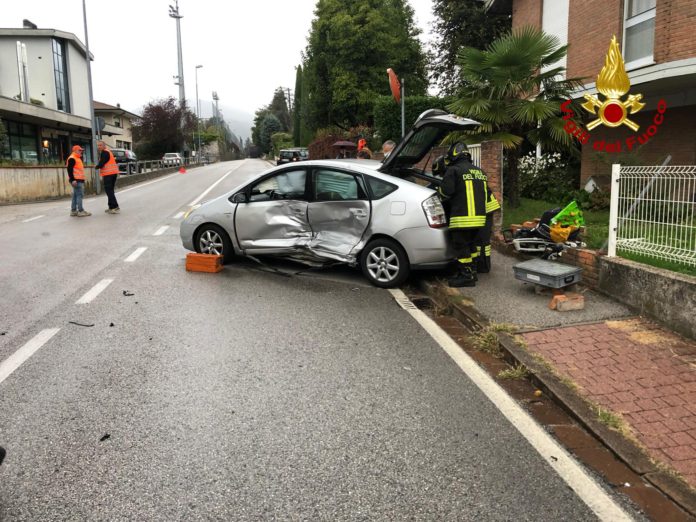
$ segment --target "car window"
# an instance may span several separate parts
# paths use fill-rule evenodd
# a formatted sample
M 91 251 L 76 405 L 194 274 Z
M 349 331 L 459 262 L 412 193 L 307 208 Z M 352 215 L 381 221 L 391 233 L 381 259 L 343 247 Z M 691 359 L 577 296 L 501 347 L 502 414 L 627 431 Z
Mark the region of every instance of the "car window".
M 292 153 L 289 151 L 281 151 L 280 153 L 280 157 L 285 159 L 290 158 L 292 157 Z
M 115 157 L 122 158 L 126 156 L 125 152 L 123 151 L 113 151 L 112 149 L 112 152 Z
M 305 199 L 306 170 L 298 169 L 296 170 L 286 170 L 263 180 L 255 185 L 251 189 L 251 197 L 250 201 L 267 201 L 273 199 Z
M 388 182 L 369 176 L 365 176 L 366 179 L 371 191 L 373 199 L 380 199 L 393 192 L 399 187 Z
M 366 199 L 364 191 L 356 179 L 354 175 L 342 172 L 324 169 L 319 169 L 314 172 L 314 186 L 313 195 L 315 201 L 338 201 L 347 200 Z

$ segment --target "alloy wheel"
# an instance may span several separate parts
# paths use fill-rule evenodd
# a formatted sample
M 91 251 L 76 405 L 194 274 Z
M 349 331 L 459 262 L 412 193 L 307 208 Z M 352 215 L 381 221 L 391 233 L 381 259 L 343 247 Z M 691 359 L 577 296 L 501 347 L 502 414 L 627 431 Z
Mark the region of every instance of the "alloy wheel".
M 399 260 L 397 254 L 389 248 L 381 246 L 369 252 L 367 259 L 367 269 L 373 279 L 382 283 L 388 283 L 392 281 L 398 276 L 400 269 Z
M 201 235 L 199 241 L 200 249 L 201 253 L 219 255 L 223 255 L 223 239 L 218 233 L 213 230 L 205 230 Z

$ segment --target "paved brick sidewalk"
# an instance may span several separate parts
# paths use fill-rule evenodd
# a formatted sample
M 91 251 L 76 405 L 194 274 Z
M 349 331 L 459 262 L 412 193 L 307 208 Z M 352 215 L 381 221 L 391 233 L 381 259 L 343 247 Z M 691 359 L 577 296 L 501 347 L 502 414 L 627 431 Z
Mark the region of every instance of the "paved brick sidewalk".
M 564 376 L 569 378 L 578 385 L 583 396 L 605 408 L 621 415 L 630 426 L 635 436 L 647 449 L 650 457 L 669 465 L 682 475 L 692 487 L 696 488 L 696 342 L 684 339 L 644 319 L 631 319 L 551 329 L 523 334 L 530 351 L 540 354 Z

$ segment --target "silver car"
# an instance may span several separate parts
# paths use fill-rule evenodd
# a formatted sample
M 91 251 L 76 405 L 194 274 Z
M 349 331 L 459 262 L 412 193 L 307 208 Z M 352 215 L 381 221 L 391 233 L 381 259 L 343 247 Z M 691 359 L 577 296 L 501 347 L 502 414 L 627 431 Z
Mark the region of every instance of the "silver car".
M 312 265 L 339 262 L 361 267 L 363 274 L 373 284 L 380 287 L 394 287 L 404 283 L 411 269 L 442 268 L 452 259 L 447 232 L 447 221 L 440 199 L 431 186 L 439 180 L 414 167 L 448 132 L 468 129 L 479 123 L 431 109 L 420 116 L 409 133 L 383 162 L 367 160 L 315 160 L 289 164 L 271 169 L 222 196 L 191 209 L 181 224 L 180 233 L 184 247 L 197 252 L 223 255 L 227 262 L 235 255 L 269 255 L 286 257 Z

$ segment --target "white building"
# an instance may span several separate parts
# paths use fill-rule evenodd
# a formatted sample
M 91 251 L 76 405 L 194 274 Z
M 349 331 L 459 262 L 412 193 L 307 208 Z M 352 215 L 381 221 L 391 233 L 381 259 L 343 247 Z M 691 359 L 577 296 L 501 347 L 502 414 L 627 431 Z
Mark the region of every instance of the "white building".
M 94 101 L 94 110 L 96 119 L 103 118 L 104 127 L 100 130 L 101 139 L 112 148 L 133 150 L 134 146 L 132 133 L 133 123 L 139 116 L 124 109 L 118 104 L 114 106 L 97 101 Z
M 31 164 L 44 163 L 63 163 L 68 156 L 73 145 L 78 144 L 84 147 L 87 161 L 91 161 L 91 114 L 88 82 L 86 48 L 74 34 L 52 29 L 37 29 L 25 20 L 25 29 L 0 29 L 0 115 L 8 135 L 0 144 L 0 160 L 14 160 Z

